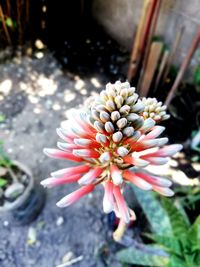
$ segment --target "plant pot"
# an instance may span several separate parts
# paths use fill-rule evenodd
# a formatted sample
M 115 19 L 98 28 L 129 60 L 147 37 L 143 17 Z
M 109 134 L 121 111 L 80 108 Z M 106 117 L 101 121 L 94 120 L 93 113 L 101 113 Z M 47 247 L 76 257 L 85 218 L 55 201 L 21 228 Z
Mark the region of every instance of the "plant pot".
M 0 212 L 10 212 L 12 219 L 14 219 L 15 224 L 27 224 L 34 220 L 38 216 L 42 209 L 44 205 L 45 201 L 45 196 L 44 192 L 40 186 L 35 183 L 31 170 L 26 166 L 22 163 L 17 161 L 13 161 L 14 166 L 23 174 L 27 177 L 27 182 L 24 190 L 22 194 L 17 197 L 14 201 L 10 202 L 5 202 L 4 205 L 0 205 Z

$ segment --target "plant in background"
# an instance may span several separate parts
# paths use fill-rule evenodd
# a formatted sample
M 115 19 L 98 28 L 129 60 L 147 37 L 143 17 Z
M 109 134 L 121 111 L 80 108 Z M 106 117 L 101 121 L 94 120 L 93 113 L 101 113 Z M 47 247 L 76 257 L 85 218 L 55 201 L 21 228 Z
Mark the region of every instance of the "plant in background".
M 0 213 L 10 211 L 14 222 L 18 224 L 26 224 L 30 222 L 35 219 L 41 210 L 43 206 L 44 200 L 43 194 L 41 194 L 41 190 L 37 188 L 33 177 L 31 172 L 28 167 L 21 163 L 17 161 L 11 160 L 4 150 L 2 141 L 0 141 Z
M 100 184 L 104 186 L 103 210 L 107 213 L 114 211 L 120 219 L 120 229 L 131 220 L 135 220 L 135 213 L 127 205 L 123 196 L 123 188 L 126 183 L 131 183 L 145 190 L 153 190 L 165 196 L 173 196 L 173 191 L 169 188 L 171 185 L 171 181 L 154 175 L 145 170 L 146 165 L 161 165 L 166 163 L 170 157 L 183 147 L 180 145 L 166 145 L 168 138 L 164 137 L 158 138 L 165 129 L 163 126 L 157 126 L 156 124 L 170 117 L 166 113 L 166 106 L 164 106 L 154 98 L 147 98 L 140 99 L 128 82 L 122 83 L 118 81 L 114 84 L 108 83 L 105 88 L 100 94 L 91 104 L 87 111 L 81 110 L 80 111 L 74 110 L 69 114 L 69 118 L 64 124 L 63 128 L 56 129 L 58 134 L 65 142 L 64 143 L 58 142 L 58 149 L 44 149 L 45 153 L 52 158 L 65 159 L 81 163 L 82 165 L 74 167 L 65 168 L 52 173 L 50 178 L 44 180 L 40 183 L 46 187 L 51 187 L 68 183 L 77 182 L 81 187 L 76 191 L 66 196 L 56 204 L 60 207 L 65 207 L 73 203 L 83 196 L 93 191 L 96 186 Z
M 131 264 L 135 264 L 144 266 L 181 267 L 196 267 L 200 266 L 200 216 L 198 216 L 193 224 L 190 224 L 189 220 L 184 211 L 174 205 L 173 202 L 168 199 L 162 199 L 161 204 L 155 195 L 149 192 L 145 193 L 139 189 L 132 187 L 135 194 L 136 194 L 137 198 L 141 205 L 151 227 L 153 234 L 145 234 L 155 243 L 146 245 L 142 244 L 137 246 L 122 250 L 117 255 L 118 259 L 122 262 Z

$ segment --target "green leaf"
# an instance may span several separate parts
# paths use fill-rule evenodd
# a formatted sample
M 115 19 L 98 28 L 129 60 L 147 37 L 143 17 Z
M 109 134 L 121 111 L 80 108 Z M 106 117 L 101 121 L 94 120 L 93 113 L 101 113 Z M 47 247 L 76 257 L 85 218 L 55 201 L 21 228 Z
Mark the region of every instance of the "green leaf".
M 6 179 L 0 178 L 0 187 L 1 187 L 5 186 L 8 182 Z
M 12 18 L 8 17 L 6 20 L 6 25 L 11 28 L 13 27 L 13 23 Z
M 133 248 L 129 248 L 127 249 L 121 250 L 121 251 L 117 253 L 117 259 L 122 262 L 131 264 L 135 264 L 145 266 L 150 266 L 157 267 L 155 266 L 162 267 L 167 266 L 169 259 L 168 257 L 163 257 L 146 253 L 142 250 L 137 249 Z
M 199 65 L 196 69 L 195 73 L 194 74 L 194 80 L 197 85 L 200 85 L 200 67 Z
M 6 118 L 5 117 L 4 115 L 0 114 L 0 123 L 4 122 Z
M 166 266 L 169 267 L 187 267 L 187 266 L 183 260 L 173 255 L 171 256 L 170 257 L 170 261 L 168 265 Z M 190 267 L 192 267 L 191 265 Z
M 176 254 L 181 256 L 182 254 L 182 248 L 180 243 L 178 239 L 173 236 L 161 235 L 148 235 L 149 237 L 163 247 L 167 252 Z
M 196 219 L 195 221 L 189 230 L 188 235 L 188 239 L 189 239 L 191 244 L 195 246 L 200 246 L 200 214 Z
M 168 214 L 171 224 L 173 231 L 174 234 L 177 238 L 187 234 L 189 227 L 190 226 L 188 222 L 178 209 L 176 207 L 173 203 L 173 202 L 168 199 L 164 198 L 162 200 L 162 204 L 164 208 Z
M 131 186 L 138 200 L 138 202 L 141 206 L 151 226 L 153 232 L 161 236 L 164 232 L 166 236 L 167 235 L 172 235 L 172 230 L 170 222 L 167 213 L 163 208 L 160 203 L 152 193 L 153 192 L 149 192 L 136 188 L 135 186 Z

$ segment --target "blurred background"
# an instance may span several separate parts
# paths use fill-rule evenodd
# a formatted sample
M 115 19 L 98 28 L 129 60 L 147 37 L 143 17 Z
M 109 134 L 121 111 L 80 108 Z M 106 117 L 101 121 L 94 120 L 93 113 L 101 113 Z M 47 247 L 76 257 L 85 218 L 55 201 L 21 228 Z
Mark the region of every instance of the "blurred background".
M 69 162 L 58 161 L 47 158 L 42 151 L 44 147 L 55 147 L 58 138 L 55 130 L 67 117 L 67 111 L 72 108 L 79 108 L 88 97 L 100 92 L 107 82 L 124 81 L 128 80 L 135 87 L 141 96 L 155 97 L 167 105 L 171 118 L 162 124 L 166 127 L 166 134 L 171 142 L 182 143 L 185 148 L 163 168 L 155 168 L 155 173 L 170 177 L 175 183 L 176 196 L 172 200 L 179 203 L 179 209 L 184 211 L 192 224 L 199 215 L 200 193 L 199 185 L 200 159 L 200 43 L 200 2 L 196 0 L 191 2 L 184 0 L 123 0 L 88 0 L 60 1 L 46 0 L 0 0 L 0 211 L 0 267 L 17 267 L 46 266 L 59 267 L 71 266 L 86 267 L 106 266 L 115 267 L 122 266 L 115 254 L 125 246 L 130 246 L 130 243 L 116 244 L 112 239 L 112 232 L 118 223 L 113 215 L 107 216 L 103 213 L 101 203 L 103 193 L 100 189 L 67 209 L 58 209 L 55 204 L 60 198 L 73 190 L 75 185 L 58 188 L 44 192 L 38 182 L 48 177 L 49 173 L 57 169 L 71 166 Z M 133 196 L 134 192 L 127 190 L 128 198 L 135 209 L 138 219 L 128 230 L 129 236 L 142 243 L 147 241 L 141 234 L 151 228 L 148 220 Z M 17 160 L 15 171 L 19 177 L 24 177 L 20 185 L 15 185 L 8 189 L 5 179 L 6 174 L 10 180 L 13 175 L 11 162 Z M 143 264 L 132 261 L 130 266 L 139 266 Z M 149 266 L 145 262 L 142 266 Z

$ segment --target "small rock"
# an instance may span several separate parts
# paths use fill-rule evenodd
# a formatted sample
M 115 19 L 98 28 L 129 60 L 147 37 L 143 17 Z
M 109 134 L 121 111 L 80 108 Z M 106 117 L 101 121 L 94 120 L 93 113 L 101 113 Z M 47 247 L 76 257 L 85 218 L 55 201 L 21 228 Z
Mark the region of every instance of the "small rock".
M 7 169 L 3 167 L 0 167 L 0 177 L 4 176 L 7 172 Z
M 8 221 L 4 221 L 3 224 L 5 227 L 8 227 L 9 223 Z
M 23 184 L 19 183 L 14 183 L 11 185 L 5 190 L 4 195 L 7 199 L 13 200 L 15 199 L 24 192 L 25 186 Z
M 30 227 L 28 231 L 28 236 L 27 241 L 28 245 L 32 245 L 36 243 L 37 239 L 37 236 L 36 229 L 32 227 Z
M 74 256 L 73 252 L 71 251 L 68 252 L 64 255 L 62 259 L 62 263 L 65 263 L 71 260 Z
M 63 224 L 64 223 L 64 219 L 61 215 L 60 218 L 59 216 L 56 222 L 56 225 L 59 226 Z

